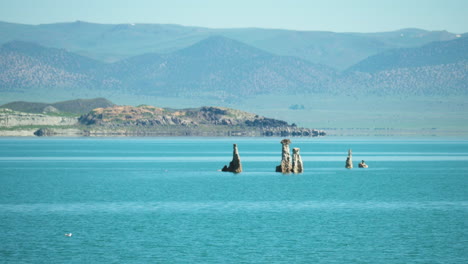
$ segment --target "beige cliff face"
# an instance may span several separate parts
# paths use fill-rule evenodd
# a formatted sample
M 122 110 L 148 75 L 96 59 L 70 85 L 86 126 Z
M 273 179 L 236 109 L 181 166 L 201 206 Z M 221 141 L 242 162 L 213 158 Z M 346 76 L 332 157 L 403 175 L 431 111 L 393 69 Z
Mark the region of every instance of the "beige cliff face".
M 43 125 L 52 126 L 70 126 L 78 124 L 78 118 L 74 117 L 69 117 L 53 116 L 42 114 L 37 114 L 17 112 L 12 110 L 6 109 L 2 109 L 0 112 L 0 127 L 4 127 L 29 126 L 39 126 Z

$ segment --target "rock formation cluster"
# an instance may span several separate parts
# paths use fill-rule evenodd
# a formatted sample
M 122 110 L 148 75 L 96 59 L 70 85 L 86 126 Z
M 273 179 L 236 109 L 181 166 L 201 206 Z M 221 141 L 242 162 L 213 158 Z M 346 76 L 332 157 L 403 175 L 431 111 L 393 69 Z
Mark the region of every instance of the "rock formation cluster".
M 354 168 L 353 167 L 352 156 L 352 151 L 350 148 L 348 151 L 348 156 L 346 162 L 345 168 L 350 169 Z M 368 168 L 368 165 L 366 164 L 364 160 L 362 160 L 358 165 L 359 168 Z
M 291 162 L 290 148 L 289 146 L 292 142 L 288 139 L 284 139 L 280 142 L 282 145 L 282 157 L 281 164 L 276 167 L 276 172 L 287 173 L 293 172 L 294 173 L 302 173 L 303 171 L 303 165 L 302 160 L 300 154 L 300 149 L 298 148 L 294 148 L 293 151 L 293 158 Z
M 231 162 L 229 163 L 229 167 L 225 165 L 222 169 L 222 171 L 227 172 L 239 173 L 242 172 L 242 166 L 238 150 L 237 145 L 238 144 L 233 144 L 233 158 Z

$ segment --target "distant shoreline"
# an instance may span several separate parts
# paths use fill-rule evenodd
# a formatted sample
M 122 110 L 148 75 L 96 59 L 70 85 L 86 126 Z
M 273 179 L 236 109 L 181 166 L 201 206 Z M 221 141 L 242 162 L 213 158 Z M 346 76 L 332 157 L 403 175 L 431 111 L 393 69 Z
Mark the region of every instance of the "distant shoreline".
M 387 131 L 377 131 L 373 130 L 365 131 L 356 131 L 343 129 L 333 130 L 327 130 L 326 135 L 308 136 L 298 136 L 282 134 L 268 135 L 263 135 L 256 131 L 232 132 L 220 131 L 216 133 L 202 132 L 191 131 L 191 133 L 157 132 L 136 132 L 130 133 L 120 132 L 112 132 L 102 133 L 85 131 L 78 129 L 69 129 L 55 130 L 54 134 L 38 136 L 33 134 L 39 129 L 28 129 L 26 130 L 0 130 L 0 138 L 15 137 L 33 138 L 34 137 L 51 137 L 62 138 L 67 137 L 82 138 L 121 138 L 125 137 L 134 138 L 143 137 L 147 138 L 170 137 L 214 137 L 218 138 L 229 137 L 240 137 L 247 138 L 251 137 L 266 138 L 280 138 L 284 137 L 301 138 L 332 137 L 330 138 L 351 137 L 428 137 L 468 137 L 468 131 L 459 130 L 461 131 L 439 130 L 435 131 L 421 130 L 396 129 Z

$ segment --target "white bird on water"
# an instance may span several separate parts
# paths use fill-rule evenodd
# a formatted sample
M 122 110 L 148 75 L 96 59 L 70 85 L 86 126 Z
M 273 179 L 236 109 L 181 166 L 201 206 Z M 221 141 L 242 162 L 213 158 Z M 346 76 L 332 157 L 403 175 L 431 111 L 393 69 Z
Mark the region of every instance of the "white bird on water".
M 71 237 L 72 235 L 72 233 L 65 233 L 64 235 L 68 237 Z

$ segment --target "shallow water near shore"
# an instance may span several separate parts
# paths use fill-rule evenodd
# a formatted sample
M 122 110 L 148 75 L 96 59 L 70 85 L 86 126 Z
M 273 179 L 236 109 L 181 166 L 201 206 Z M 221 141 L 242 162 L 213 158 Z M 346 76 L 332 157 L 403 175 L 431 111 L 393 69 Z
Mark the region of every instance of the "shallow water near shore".
M 274 171 L 281 158 L 281 138 L 33 138 L 0 138 L 0 263 L 245 263 L 468 263 L 468 226 L 468 139 L 412 138 L 292 138 L 291 147 L 300 147 L 305 173 L 283 175 Z M 232 143 L 238 144 L 244 172 L 236 175 L 218 171 L 232 159 Z M 354 170 L 344 169 L 348 148 L 353 149 Z M 365 160 L 370 169 L 357 169 L 357 162 Z

